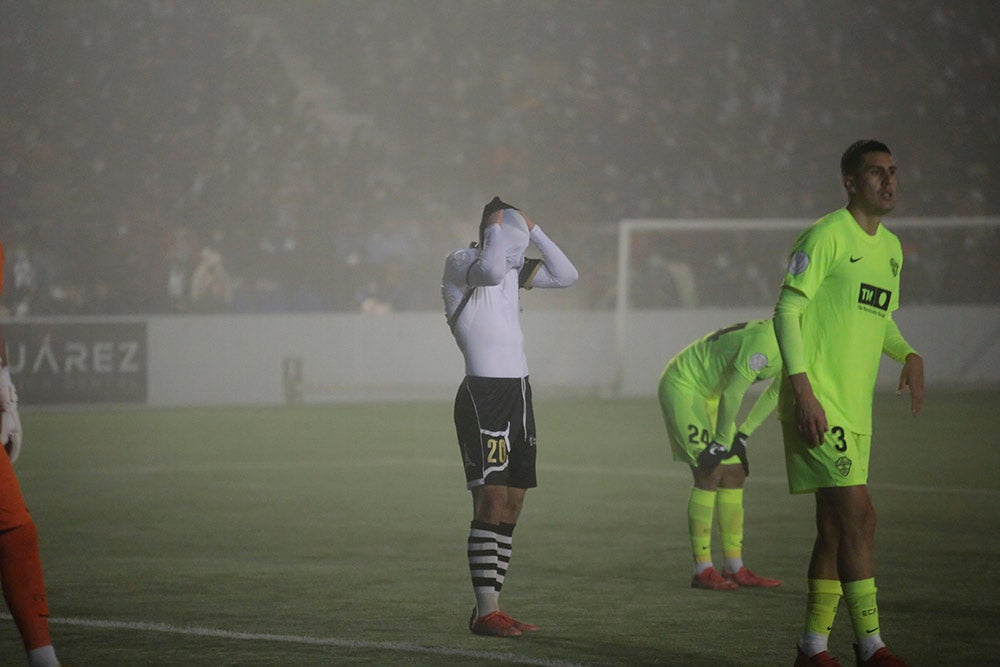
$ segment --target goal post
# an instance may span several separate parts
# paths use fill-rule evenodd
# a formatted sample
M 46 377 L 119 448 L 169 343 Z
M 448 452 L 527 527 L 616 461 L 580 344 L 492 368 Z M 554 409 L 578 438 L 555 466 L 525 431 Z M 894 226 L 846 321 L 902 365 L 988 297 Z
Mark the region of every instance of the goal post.
M 613 329 L 615 371 L 605 392 L 614 395 L 637 393 L 655 386 L 655 377 L 673 354 L 700 334 L 728 323 L 728 319 L 770 317 L 787 264 L 787 254 L 798 235 L 816 219 L 623 219 L 617 225 L 617 264 Z M 1000 217 L 898 218 L 886 218 L 886 226 L 900 237 L 904 252 L 904 304 L 941 305 L 980 303 L 998 305 L 994 291 L 1000 272 Z M 965 272 L 965 262 L 979 267 Z M 983 281 L 992 282 L 992 287 L 983 287 Z

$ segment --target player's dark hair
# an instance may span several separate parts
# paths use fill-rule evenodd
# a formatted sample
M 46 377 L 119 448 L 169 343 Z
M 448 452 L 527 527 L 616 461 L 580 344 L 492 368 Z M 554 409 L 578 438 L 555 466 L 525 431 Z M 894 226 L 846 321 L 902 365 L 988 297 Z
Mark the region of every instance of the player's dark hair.
M 510 209 L 519 210 L 514 206 L 504 202 L 496 195 L 492 200 L 485 205 L 483 210 L 482 221 L 483 222 L 491 215 L 497 211 L 505 209 Z
M 891 155 L 891 151 L 883 142 L 872 139 L 865 139 L 854 142 L 846 149 L 841 158 L 840 167 L 842 176 L 853 175 L 862 166 L 864 155 L 874 152 L 883 152 Z
M 488 218 L 494 213 L 501 210 L 507 209 L 520 210 L 514 206 L 504 202 L 496 195 L 493 199 L 484 206 L 482 217 L 479 230 L 479 245 L 482 246 L 484 233 Z

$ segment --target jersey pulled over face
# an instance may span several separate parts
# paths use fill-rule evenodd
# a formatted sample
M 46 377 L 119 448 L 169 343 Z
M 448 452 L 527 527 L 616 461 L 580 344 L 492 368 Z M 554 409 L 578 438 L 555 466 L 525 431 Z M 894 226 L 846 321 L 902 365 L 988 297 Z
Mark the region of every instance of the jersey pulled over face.
M 524 254 L 528 247 L 530 239 L 527 223 L 521 213 L 514 209 L 504 209 L 497 239 L 503 248 L 506 259 L 507 268 L 520 268 L 524 262 Z

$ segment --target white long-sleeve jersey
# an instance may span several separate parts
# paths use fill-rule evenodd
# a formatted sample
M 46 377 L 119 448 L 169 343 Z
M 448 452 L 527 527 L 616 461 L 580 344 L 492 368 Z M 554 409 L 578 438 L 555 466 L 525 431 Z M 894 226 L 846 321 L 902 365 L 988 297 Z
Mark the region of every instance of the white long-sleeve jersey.
M 530 233 L 530 240 L 541 253 L 541 261 L 507 256 L 503 245 L 499 240 L 499 225 L 491 225 L 485 230 L 482 248 L 467 248 L 454 251 L 446 258 L 442 287 L 446 318 L 450 320 L 468 290 L 474 291 L 452 327 L 452 332 L 465 360 L 466 375 L 485 377 L 527 377 L 528 369 L 519 317 L 519 289 L 568 287 L 578 281 L 577 269 L 558 246 L 548 238 L 539 226 L 535 225 Z

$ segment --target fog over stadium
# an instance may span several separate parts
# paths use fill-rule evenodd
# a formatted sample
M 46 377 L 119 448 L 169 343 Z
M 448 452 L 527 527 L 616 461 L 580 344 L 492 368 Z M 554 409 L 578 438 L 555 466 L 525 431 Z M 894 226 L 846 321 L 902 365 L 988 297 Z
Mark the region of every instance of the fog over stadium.
M 1000 390 L 1000 2 L 996 0 L 0 0 L 0 345 L 0 435 L 23 432 L 0 457 L 0 665 L 17 664 L 27 647 L 70 665 L 683 665 L 785 665 L 830 634 L 830 650 L 847 664 L 853 640 L 873 651 L 880 637 L 917 665 L 997 664 L 1000 653 L 1000 449 L 994 445 Z M 839 230 L 788 258 L 800 230 L 848 202 L 838 168 L 843 150 L 863 137 L 885 141 L 898 168 L 897 208 L 880 222 L 899 237 L 902 253 L 884 231 L 870 246 L 844 215 Z M 789 495 L 805 475 L 785 462 L 794 427 L 749 399 L 804 359 L 811 384 L 796 406 L 818 435 L 829 414 L 826 461 L 851 487 Z M 443 279 L 446 256 L 477 238 L 482 208 L 496 196 L 521 208 L 542 230 L 521 258 L 527 223 L 511 212 L 492 259 L 460 252 Z M 696 340 L 731 351 L 747 332 L 744 358 L 663 374 L 672 357 Z M 503 610 L 542 627 L 537 636 L 503 641 L 478 636 L 504 582 Z M 717 566 L 753 590 L 706 592 L 704 551 L 718 504 Z M 779 327 L 804 311 L 805 328 L 764 340 L 785 275 L 789 287 Z M 878 605 L 869 560 L 868 464 L 878 515 Z M 783 584 L 769 591 L 749 586 L 743 561 L 743 476 L 751 470 L 745 517 L 747 565 Z M 454 315 L 476 270 L 492 279 L 450 331 L 441 291 Z M 865 204 L 892 199 L 872 169 L 859 187 Z M 51 640 L 21 642 L 27 616 L 34 630 L 52 624 Z M 701 472 L 671 454 L 679 432 Z M 892 173 L 885 153 L 875 150 L 877 173 Z M 520 488 L 532 487 L 522 523 Z
M 198 312 L 334 312 L 439 309 L 440 262 L 447 250 L 472 238 L 483 202 L 500 193 L 561 236 L 583 261 L 585 279 L 573 302 L 584 307 L 609 307 L 609 296 L 599 288 L 613 272 L 615 222 L 627 218 L 815 218 L 843 202 L 837 171 L 838 154 L 855 138 L 877 136 L 893 147 L 901 172 L 900 216 L 980 216 L 1000 213 L 1000 23 L 994 2 L 669 2 L 386 0 L 343 2 L 160 1 L 32 2 L 0 2 L 0 141 L 0 225 L 12 272 L 20 251 L 30 260 L 31 279 L 6 283 L 4 307 L 31 315 Z M 232 283 L 226 293 L 192 303 L 189 283 L 205 247 L 218 254 Z M 742 263 L 736 251 L 698 248 L 690 263 Z M 995 252 L 980 259 L 979 276 L 999 273 Z M 982 240 L 945 239 L 958 253 Z

